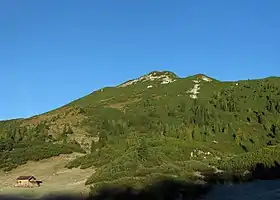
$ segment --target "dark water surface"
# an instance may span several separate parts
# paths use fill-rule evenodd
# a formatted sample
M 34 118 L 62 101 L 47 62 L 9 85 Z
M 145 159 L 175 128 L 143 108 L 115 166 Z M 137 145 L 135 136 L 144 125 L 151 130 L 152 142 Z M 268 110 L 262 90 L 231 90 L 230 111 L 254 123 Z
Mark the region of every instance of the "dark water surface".
M 239 184 L 237 185 L 220 185 L 214 186 L 210 192 L 203 198 L 201 199 L 206 200 L 280 200 L 280 180 L 257 180 L 252 182 Z

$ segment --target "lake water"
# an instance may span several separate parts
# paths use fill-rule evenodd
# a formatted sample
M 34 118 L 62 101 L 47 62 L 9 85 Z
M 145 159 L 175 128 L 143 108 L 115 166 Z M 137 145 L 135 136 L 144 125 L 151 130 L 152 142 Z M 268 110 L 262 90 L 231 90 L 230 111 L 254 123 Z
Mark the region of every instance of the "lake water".
M 256 181 L 247 183 L 243 183 L 238 185 L 222 185 L 216 186 L 202 199 L 205 200 L 280 200 L 280 180 L 270 180 L 263 181 L 259 180 L 261 181 Z

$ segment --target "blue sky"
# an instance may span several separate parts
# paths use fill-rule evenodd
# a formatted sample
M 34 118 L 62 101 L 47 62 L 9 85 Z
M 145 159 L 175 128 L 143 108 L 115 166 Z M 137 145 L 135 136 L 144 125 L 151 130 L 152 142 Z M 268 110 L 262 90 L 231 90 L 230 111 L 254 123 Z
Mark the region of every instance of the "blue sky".
M 221 80 L 230 80 L 259 78 L 272 75 L 280 76 L 280 11 L 280 0 L 274 0 L 143 0 L 139 1 L 123 0 L 78 0 L 0 0 L 0 92 L 0 119 L 6 119 L 32 116 L 58 107 L 102 87 L 115 85 L 130 79 L 135 78 L 154 70 L 170 70 L 181 76 L 187 76 L 199 73 L 203 73 Z

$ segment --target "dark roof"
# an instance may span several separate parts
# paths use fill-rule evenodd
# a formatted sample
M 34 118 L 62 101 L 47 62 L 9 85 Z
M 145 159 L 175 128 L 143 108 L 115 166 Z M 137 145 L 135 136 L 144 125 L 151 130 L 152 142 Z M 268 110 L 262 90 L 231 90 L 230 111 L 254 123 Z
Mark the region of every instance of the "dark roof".
M 35 179 L 35 177 L 33 176 L 20 176 L 15 180 L 29 180 L 33 178 Z

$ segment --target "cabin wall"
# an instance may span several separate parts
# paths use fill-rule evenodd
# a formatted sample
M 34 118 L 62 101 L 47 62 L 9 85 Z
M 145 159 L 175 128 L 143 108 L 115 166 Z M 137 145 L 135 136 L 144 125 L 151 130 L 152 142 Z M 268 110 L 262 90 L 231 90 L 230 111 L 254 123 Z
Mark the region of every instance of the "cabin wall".
M 16 187 L 33 187 L 34 185 L 34 184 L 27 180 L 18 180 L 16 184 Z

